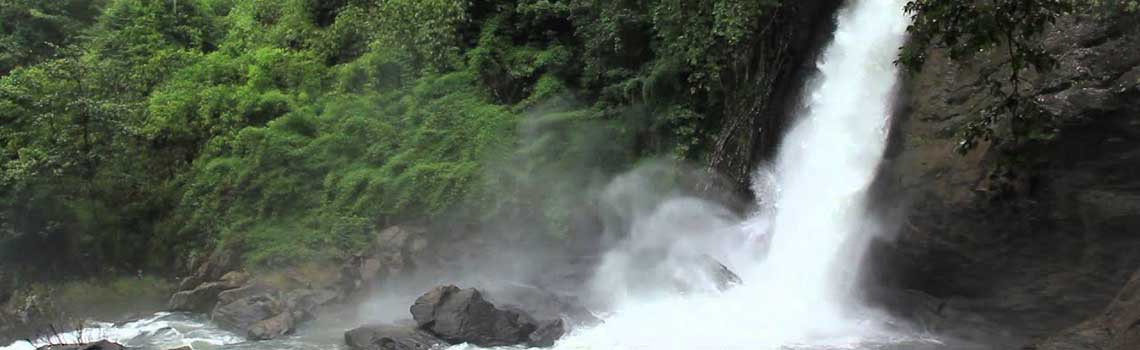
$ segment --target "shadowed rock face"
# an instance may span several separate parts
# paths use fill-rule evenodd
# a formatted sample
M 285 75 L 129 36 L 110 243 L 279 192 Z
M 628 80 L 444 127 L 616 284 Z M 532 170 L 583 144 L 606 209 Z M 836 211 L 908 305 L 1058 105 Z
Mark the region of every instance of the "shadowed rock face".
M 1047 336 L 1097 314 L 1110 302 L 1140 264 L 1140 236 L 1135 233 L 1140 224 L 1140 174 L 1140 70 L 1140 32 L 1135 14 L 1110 14 L 1105 17 L 1074 15 L 1062 18 L 1043 39 L 1046 48 L 1060 60 L 1052 72 L 1031 76 L 1025 87 L 1042 109 L 1062 122 L 1051 140 L 1014 149 L 983 144 L 964 157 L 953 153 L 958 141 L 954 129 L 995 99 L 978 81 L 979 75 L 1002 66 L 1002 55 L 983 56 L 960 64 L 949 61 L 941 52 L 932 52 L 924 71 L 910 80 L 908 92 L 878 184 L 880 196 L 874 203 L 886 203 L 887 223 L 897 224 L 898 237 L 878 244 L 870 256 L 874 265 L 868 284 L 919 291 L 936 298 L 941 317 L 1009 331 L 1005 336 L 1027 339 Z M 1023 172 L 1007 173 L 1000 166 L 1003 153 L 1012 152 L 1029 164 Z M 891 304 L 889 298 L 878 297 L 885 304 Z
M 1066 330 L 1046 340 L 1037 346 L 1037 350 L 1131 350 L 1140 347 L 1140 271 L 1138 271 L 1107 308 L 1099 315 L 1081 324 Z

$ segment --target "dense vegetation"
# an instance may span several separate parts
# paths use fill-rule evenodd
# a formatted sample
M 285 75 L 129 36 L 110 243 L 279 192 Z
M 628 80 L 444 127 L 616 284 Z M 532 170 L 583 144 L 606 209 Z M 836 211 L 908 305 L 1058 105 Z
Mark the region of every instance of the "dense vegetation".
M 162 269 L 222 242 L 244 246 L 250 264 L 271 264 L 342 255 L 383 224 L 455 216 L 471 222 L 493 218 L 537 217 L 534 236 L 556 238 L 568 233 L 570 210 L 596 175 L 614 172 L 646 157 L 698 158 L 714 130 L 736 61 L 760 31 L 761 17 L 773 3 L 749 0 L 554 1 L 370 0 L 159 0 L 59 1 L 1 0 L 3 21 L 0 91 L 0 194 L 0 262 L 68 270 L 105 267 Z

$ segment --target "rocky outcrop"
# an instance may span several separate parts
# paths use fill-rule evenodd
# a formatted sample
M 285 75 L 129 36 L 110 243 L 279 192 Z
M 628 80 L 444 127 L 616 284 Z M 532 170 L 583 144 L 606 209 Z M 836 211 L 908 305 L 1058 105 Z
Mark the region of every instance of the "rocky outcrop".
M 1132 350 L 1140 347 L 1140 270 L 1134 274 L 1129 282 L 1120 292 L 1103 313 L 1081 324 L 1049 338 L 1037 346 L 1036 350 Z
M 392 226 L 377 233 L 369 246 L 349 259 L 343 266 L 340 273 L 341 285 L 349 293 L 358 292 L 374 286 L 384 279 L 410 275 L 418 266 L 422 264 L 423 256 L 428 246 L 427 230 L 422 228 L 410 226 Z
M 412 325 L 399 326 L 395 325 L 372 325 L 354 329 L 345 333 L 345 342 L 349 349 L 354 350 L 426 350 L 440 348 L 449 345 L 433 335 Z
M 919 291 L 948 302 L 942 306 L 943 314 L 956 312 L 1012 332 L 1008 336 L 1025 339 L 1048 336 L 1102 311 L 1140 263 L 1140 237 L 1133 231 L 1140 226 L 1140 180 L 1133 175 L 1140 172 L 1140 125 L 1135 116 L 1140 107 L 1140 28 L 1136 27 L 1137 14 L 1073 14 L 1062 19 L 1042 38 L 1047 50 L 1058 58 L 1058 65 L 1050 72 L 1029 76 L 1022 87 L 1057 126 L 1045 132 L 1045 140 L 1014 147 L 984 143 L 964 157 L 953 152 L 960 141 L 954 131 L 997 100 L 979 81 L 982 74 L 1002 74 L 1002 55 L 982 55 L 968 62 L 952 62 L 940 52 L 931 52 L 924 71 L 910 79 L 901 117 L 897 120 L 879 184 L 881 196 L 875 203 L 903 204 L 901 208 L 885 207 L 886 223 L 898 223 L 898 236 L 879 243 L 869 256 L 875 264 L 869 284 Z M 882 298 L 881 303 L 892 304 L 891 298 Z

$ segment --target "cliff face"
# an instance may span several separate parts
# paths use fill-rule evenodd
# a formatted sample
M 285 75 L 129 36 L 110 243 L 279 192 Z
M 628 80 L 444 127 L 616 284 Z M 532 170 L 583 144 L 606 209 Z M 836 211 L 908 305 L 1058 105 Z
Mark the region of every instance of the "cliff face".
M 815 69 L 815 58 L 834 28 L 834 15 L 843 0 L 801 0 L 797 1 L 785 1 L 769 15 L 763 35 L 757 38 L 750 56 L 742 65 L 739 74 L 743 74 L 745 83 L 730 94 L 725 104 L 725 116 L 718 134 L 714 137 L 712 150 L 708 158 L 709 167 L 732 180 L 746 195 L 752 171 L 760 161 L 773 155 L 789 116 L 799 101 L 799 95 L 805 76 Z
M 943 308 L 972 313 L 982 320 L 1009 328 L 1017 336 L 1042 337 L 1079 322 L 1105 308 L 1140 264 L 1140 86 L 1140 29 L 1134 14 L 1079 14 L 1060 19 L 1043 39 L 1047 49 L 1059 58 L 1059 65 L 1052 71 L 1030 77 L 1029 88 L 1039 106 L 1062 123 L 1052 140 L 1013 151 L 1016 157 L 1029 161 L 1030 166 L 1015 174 L 1003 173 L 998 166 L 1002 150 L 985 143 L 964 157 L 953 152 L 958 142 L 952 131 L 966 119 L 976 115 L 982 106 L 996 99 L 978 81 L 979 75 L 1002 69 L 1002 56 L 985 56 L 956 64 L 935 51 L 921 74 L 911 77 L 895 132 L 895 138 L 882 173 L 883 198 L 892 206 L 889 217 L 899 224 L 898 234 L 876 252 L 874 283 L 921 291 L 944 300 Z

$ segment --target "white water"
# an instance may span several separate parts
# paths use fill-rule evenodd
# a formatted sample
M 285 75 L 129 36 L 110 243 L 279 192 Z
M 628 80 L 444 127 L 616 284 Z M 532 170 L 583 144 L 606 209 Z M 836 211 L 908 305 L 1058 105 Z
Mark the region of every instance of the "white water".
M 803 110 L 782 145 L 775 167 L 758 170 L 756 185 L 762 210 L 743 224 L 731 225 L 717 215 L 706 215 L 703 220 L 690 217 L 702 210 L 716 212 L 715 205 L 694 205 L 689 198 L 664 203 L 654 213 L 634 220 L 629 241 L 606 257 L 595 290 L 609 294 L 613 311 L 600 326 L 576 331 L 555 346 L 560 349 L 772 349 L 784 347 L 853 348 L 918 340 L 914 337 L 888 331 L 883 317 L 854 303 L 849 299 L 855 265 L 876 225 L 864 208 L 866 193 L 882 157 L 889 127 L 898 74 L 893 63 L 904 41 L 908 19 L 903 10 L 905 0 L 854 0 L 839 14 L 835 36 L 818 64 L 819 72 L 806 92 Z M 723 293 L 707 292 L 710 288 L 697 288 L 698 293 L 647 293 L 621 284 L 647 272 L 631 268 L 630 260 L 638 259 L 645 246 L 661 246 L 663 241 L 674 244 L 663 248 L 670 255 L 656 266 L 666 266 L 672 277 L 685 280 L 691 269 L 673 267 L 675 257 L 698 251 L 713 254 L 741 275 L 745 284 Z M 697 227 L 707 233 L 696 238 L 666 231 L 677 231 L 679 226 Z M 756 242 L 765 242 L 764 235 L 771 235 L 767 256 L 757 252 Z M 690 209 L 680 215 L 678 207 Z
M 599 327 L 577 329 L 556 344 L 557 349 L 629 350 L 648 349 L 737 349 L 760 350 L 787 348 L 837 349 L 882 349 L 894 344 L 925 343 L 921 337 L 892 331 L 884 317 L 849 300 L 854 267 L 876 225 L 864 210 L 865 195 L 880 162 L 885 145 L 897 77 L 893 62 L 903 42 L 908 20 L 903 11 L 904 0 L 852 0 L 839 15 L 837 32 L 818 64 L 819 72 L 805 93 L 802 113 L 786 137 L 774 166 L 757 171 L 756 187 L 762 210 L 746 220 L 734 218 L 718 205 L 690 198 L 678 198 L 653 206 L 648 212 L 630 214 L 630 238 L 606 256 L 592 288 L 610 310 Z M 87 340 L 106 337 L 128 345 L 160 350 L 191 344 L 196 349 L 233 348 L 290 348 L 335 349 L 343 346 L 330 340 L 247 343 L 202 321 L 161 313 L 153 318 L 101 329 Z M 737 272 L 745 284 L 724 292 L 717 292 L 701 269 L 692 267 L 695 255 L 711 254 Z M 664 286 L 654 273 L 686 286 L 684 293 Z M 618 178 L 615 189 L 635 188 L 636 178 Z M 0 350 L 34 349 L 29 343 L 17 343 Z M 651 260 L 646 270 L 646 255 L 661 260 Z

